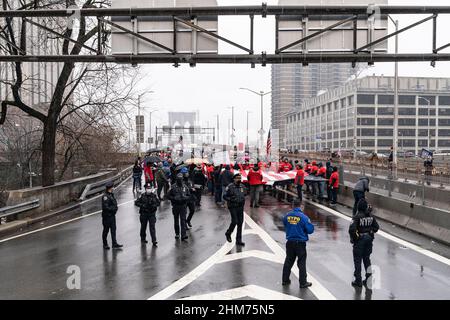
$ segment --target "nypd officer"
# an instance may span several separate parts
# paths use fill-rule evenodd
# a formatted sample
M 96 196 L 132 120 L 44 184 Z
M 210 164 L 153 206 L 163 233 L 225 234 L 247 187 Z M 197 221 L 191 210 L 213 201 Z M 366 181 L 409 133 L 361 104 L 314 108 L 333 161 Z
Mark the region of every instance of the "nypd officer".
M 231 223 L 228 229 L 225 234 L 228 242 L 232 242 L 231 235 L 237 225 L 236 245 L 241 246 L 245 246 L 245 243 L 242 242 L 242 228 L 244 220 L 244 210 L 246 190 L 245 186 L 241 182 L 241 175 L 237 172 L 233 177 L 233 182 L 226 187 L 224 196 L 224 200 L 226 200 L 228 208 L 230 212 L 231 218 Z
M 108 182 L 105 187 L 106 187 L 106 191 L 102 198 L 102 217 L 103 231 L 102 236 L 104 249 L 109 251 L 110 247 L 108 245 L 107 238 L 109 231 L 111 231 L 112 245 L 113 249 L 119 249 L 123 247 L 123 245 L 118 244 L 116 240 L 116 220 L 115 216 L 118 210 L 117 202 L 113 193 L 113 182 Z
M 189 238 L 186 234 L 186 223 L 187 203 L 190 198 L 190 191 L 188 187 L 184 184 L 183 179 L 183 174 L 179 173 L 176 176 L 175 184 L 172 185 L 170 190 L 168 194 L 168 198 L 172 204 L 172 211 L 174 216 L 174 220 L 175 238 L 178 239 L 180 238 L 180 223 L 181 225 L 181 240 L 185 241 Z
M 194 187 L 193 183 L 189 180 L 189 173 L 187 168 L 182 168 L 180 172 L 182 174 L 183 174 L 184 183 L 189 189 L 190 193 L 190 197 L 187 203 L 187 207 L 189 210 L 189 214 L 186 220 L 187 228 L 187 229 L 191 229 L 192 227 L 191 221 L 196 209 L 196 205 L 197 199 L 195 194 L 196 190 Z
M 371 264 L 370 255 L 372 252 L 372 245 L 374 238 L 374 234 L 378 231 L 379 226 L 375 218 L 371 214 L 371 209 L 368 205 L 367 201 L 363 198 L 359 200 L 357 208 L 357 214 L 353 217 L 352 222 L 349 228 L 349 233 L 351 241 L 353 245 L 354 275 L 355 279 L 351 284 L 356 287 L 362 287 L 362 285 L 366 285 L 371 275 L 370 268 Z M 362 281 L 361 272 L 361 262 L 363 262 L 366 273 L 364 282 Z
M 160 205 L 160 201 L 157 197 L 155 190 L 151 186 L 149 182 L 145 187 L 145 191 L 135 203 L 139 208 L 141 227 L 140 231 L 141 243 L 144 244 L 149 243 L 146 239 L 146 230 L 148 224 L 152 242 L 153 246 L 156 247 L 157 245 L 156 231 L 155 227 L 156 223 L 156 211 Z
M 307 256 L 306 247 L 306 242 L 309 240 L 308 235 L 314 233 L 314 226 L 306 215 L 302 211 L 300 207 L 301 203 L 299 199 L 294 199 L 294 209 L 288 213 L 283 219 L 283 221 L 285 228 L 287 242 L 286 245 L 286 257 L 283 268 L 282 279 L 282 285 L 287 285 L 291 284 L 290 277 L 291 270 L 297 258 L 297 263 L 299 270 L 299 276 L 300 288 L 306 288 L 312 285 L 312 282 L 307 282 L 306 261 Z

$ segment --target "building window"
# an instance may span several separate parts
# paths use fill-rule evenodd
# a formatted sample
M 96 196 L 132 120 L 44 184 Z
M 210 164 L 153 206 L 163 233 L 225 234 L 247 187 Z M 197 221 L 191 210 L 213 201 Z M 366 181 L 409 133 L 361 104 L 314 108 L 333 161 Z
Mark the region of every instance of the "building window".
M 416 133 L 415 129 L 399 129 L 399 131 L 398 131 L 400 136 L 415 136 L 416 134 Z
M 346 99 L 346 98 L 342 99 L 341 100 L 341 108 L 345 108 L 347 106 Z
M 375 136 L 375 129 L 361 129 L 359 130 L 360 136 L 368 136 L 372 137 Z
M 414 108 L 399 108 L 399 115 L 416 115 L 416 109 Z
M 391 118 L 386 118 L 388 119 L 383 118 L 379 118 L 378 121 L 378 125 L 381 126 L 392 126 L 393 124 L 393 119 Z
M 450 105 L 450 96 L 439 96 L 439 105 Z M 419 99 L 422 100 L 424 99 Z
M 334 110 L 338 110 L 339 108 L 339 101 L 335 101 L 334 104 Z
M 438 131 L 438 135 L 441 136 L 450 137 L 450 130 L 446 129 L 441 129 Z
M 362 144 L 359 144 L 363 147 L 374 147 L 375 145 L 375 141 L 373 140 L 361 140 L 360 143 Z
M 447 140 L 439 140 L 438 142 L 438 146 L 441 147 L 450 147 L 450 139 L 445 139 Z
M 422 106 L 427 106 L 429 101 L 431 106 L 434 106 L 436 101 L 436 97 L 434 96 L 419 96 L 423 98 L 419 98 L 418 100 L 418 104 Z
M 410 95 L 400 95 L 399 98 L 399 104 L 402 105 L 415 105 L 416 103 L 416 96 Z
M 450 108 L 439 108 L 439 116 L 450 116 Z
M 375 96 L 373 95 L 362 94 L 358 94 L 357 97 L 357 104 L 371 104 L 371 105 L 375 104 Z
M 357 124 L 360 125 L 375 125 L 375 119 L 373 118 L 358 118 L 357 120 Z
M 389 147 L 393 145 L 393 140 L 389 139 L 378 139 L 377 144 L 378 142 L 378 147 Z
M 392 95 L 378 95 L 378 104 L 381 105 L 393 105 L 394 103 L 394 96 Z
M 350 137 L 354 135 L 354 130 L 353 129 L 349 129 L 348 131 L 347 129 L 347 133 L 348 135 L 346 136 Z
M 400 139 L 399 142 L 399 146 L 404 147 L 415 147 L 415 140 Z
M 419 121 L 418 125 L 421 126 L 435 126 L 436 124 L 436 120 L 434 119 L 419 119 Z M 438 121 L 442 120 L 444 119 L 441 119 Z M 439 125 L 441 125 L 440 123 Z
M 392 107 L 378 107 L 378 115 L 393 115 L 394 113 L 394 108 Z
M 360 115 L 375 115 L 375 108 L 373 107 L 358 107 L 357 110 L 357 114 Z
M 439 119 L 439 126 L 450 126 L 450 119 Z
M 398 125 L 401 126 L 415 126 L 416 124 L 416 119 L 398 119 Z
M 418 136 L 422 137 L 424 136 L 428 136 L 429 134 L 429 133 L 428 129 L 418 129 Z
M 377 129 L 377 135 L 379 136 L 383 136 L 392 137 L 393 135 L 393 129 Z
M 348 104 L 349 106 L 353 106 L 354 104 L 354 96 L 349 96 L 348 99 Z

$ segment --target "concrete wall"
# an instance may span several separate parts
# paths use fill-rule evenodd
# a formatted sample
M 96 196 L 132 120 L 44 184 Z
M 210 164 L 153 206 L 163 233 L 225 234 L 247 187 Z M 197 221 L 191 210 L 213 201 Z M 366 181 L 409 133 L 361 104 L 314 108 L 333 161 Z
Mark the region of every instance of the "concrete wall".
M 6 205 L 9 206 L 36 199 L 40 199 L 40 207 L 29 211 L 25 213 L 17 215 L 17 219 L 22 219 L 27 217 L 34 216 L 62 207 L 72 202 L 77 201 L 86 185 L 106 179 L 114 177 L 117 173 L 117 171 L 108 171 L 93 175 L 72 180 L 60 182 L 52 186 L 46 187 L 37 187 L 29 189 L 16 190 L 8 191 Z
M 380 189 L 379 194 L 388 195 L 389 189 L 391 187 L 392 192 L 401 194 L 408 198 L 409 197 L 411 202 L 417 205 L 422 204 L 423 192 L 425 196 L 425 205 L 428 207 L 444 210 L 450 212 L 450 190 L 446 189 L 442 189 L 425 185 L 424 187 L 420 184 L 408 182 L 404 182 L 404 179 L 392 180 L 391 181 L 384 178 L 380 178 L 371 176 L 368 176 L 370 180 L 370 188 L 375 189 Z M 346 185 L 349 182 L 352 186 L 362 176 L 361 174 L 345 172 L 343 175 L 345 177 L 340 181 L 345 181 Z
M 450 212 L 428 206 L 419 205 L 412 202 L 393 198 L 376 193 L 371 192 L 366 194 L 366 198 L 370 204 L 374 207 L 374 215 L 382 219 L 404 227 L 430 237 L 446 244 L 450 244 Z M 341 186 L 339 191 L 338 202 L 353 207 L 354 202 L 353 193 L 353 188 L 349 186 Z

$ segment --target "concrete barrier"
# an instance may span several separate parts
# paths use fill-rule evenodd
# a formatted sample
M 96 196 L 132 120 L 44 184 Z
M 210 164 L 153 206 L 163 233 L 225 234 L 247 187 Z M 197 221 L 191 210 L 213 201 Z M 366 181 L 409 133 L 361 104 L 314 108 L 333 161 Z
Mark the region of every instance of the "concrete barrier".
M 440 209 L 422 205 L 409 201 L 398 199 L 377 193 L 371 192 L 366 194 L 366 199 L 374 208 L 373 214 L 377 217 L 414 231 L 449 245 L 450 243 L 450 212 Z M 338 202 L 346 205 L 352 208 L 354 203 L 353 190 L 352 186 L 341 186 L 339 191 Z
M 450 212 L 450 190 L 437 188 L 410 182 L 405 182 L 404 179 L 393 180 L 389 180 L 385 178 L 375 177 L 368 175 L 370 182 L 370 187 L 373 189 L 377 189 L 384 190 L 387 196 L 390 188 L 392 192 L 402 194 L 410 198 L 413 203 L 417 205 L 421 205 L 424 196 L 426 206 L 439 209 Z M 362 176 L 361 174 L 353 173 L 346 171 L 344 177 L 341 176 L 340 182 L 349 182 L 353 184 Z
M 30 200 L 39 199 L 40 206 L 39 207 L 22 214 L 17 214 L 17 219 L 21 219 L 42 214 L 69 204 L 70 203 L 77 201 L 86 185 L 114 177 L 117 173 L 117 169 L 113 171 L 108 171 L 89 176 L 61 182 L 49 187 L 38 187 L 27 189 L 7 191 L 7 196 L 6 205 L 9 206 L 16 205 Z

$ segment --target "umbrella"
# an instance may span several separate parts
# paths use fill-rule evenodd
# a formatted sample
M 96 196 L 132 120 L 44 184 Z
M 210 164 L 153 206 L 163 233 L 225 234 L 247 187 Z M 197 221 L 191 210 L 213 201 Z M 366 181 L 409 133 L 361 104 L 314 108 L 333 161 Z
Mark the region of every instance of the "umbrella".
M 197 164 L 208 163 L 210 162 L 206 159 L 198 158 L 190 158 L 192 159 L 188 159 L 184 162 L 187 164 Z
M 163 161 L 160 157 L 154 156 L 149 156 L 144 159 L 144 160 L 146 164 L 151 163 L 161 162 Z
M 147 152 L 147 153 L 158 152 L 162 151 L 162 149 L 158 148 L 151 148 L 153 149 L 149 149 Z
M 177 171 L 181 170 L 183 168 L 189 166 L 186 164 L 182 164 L 178 165 L 175 169 Z

